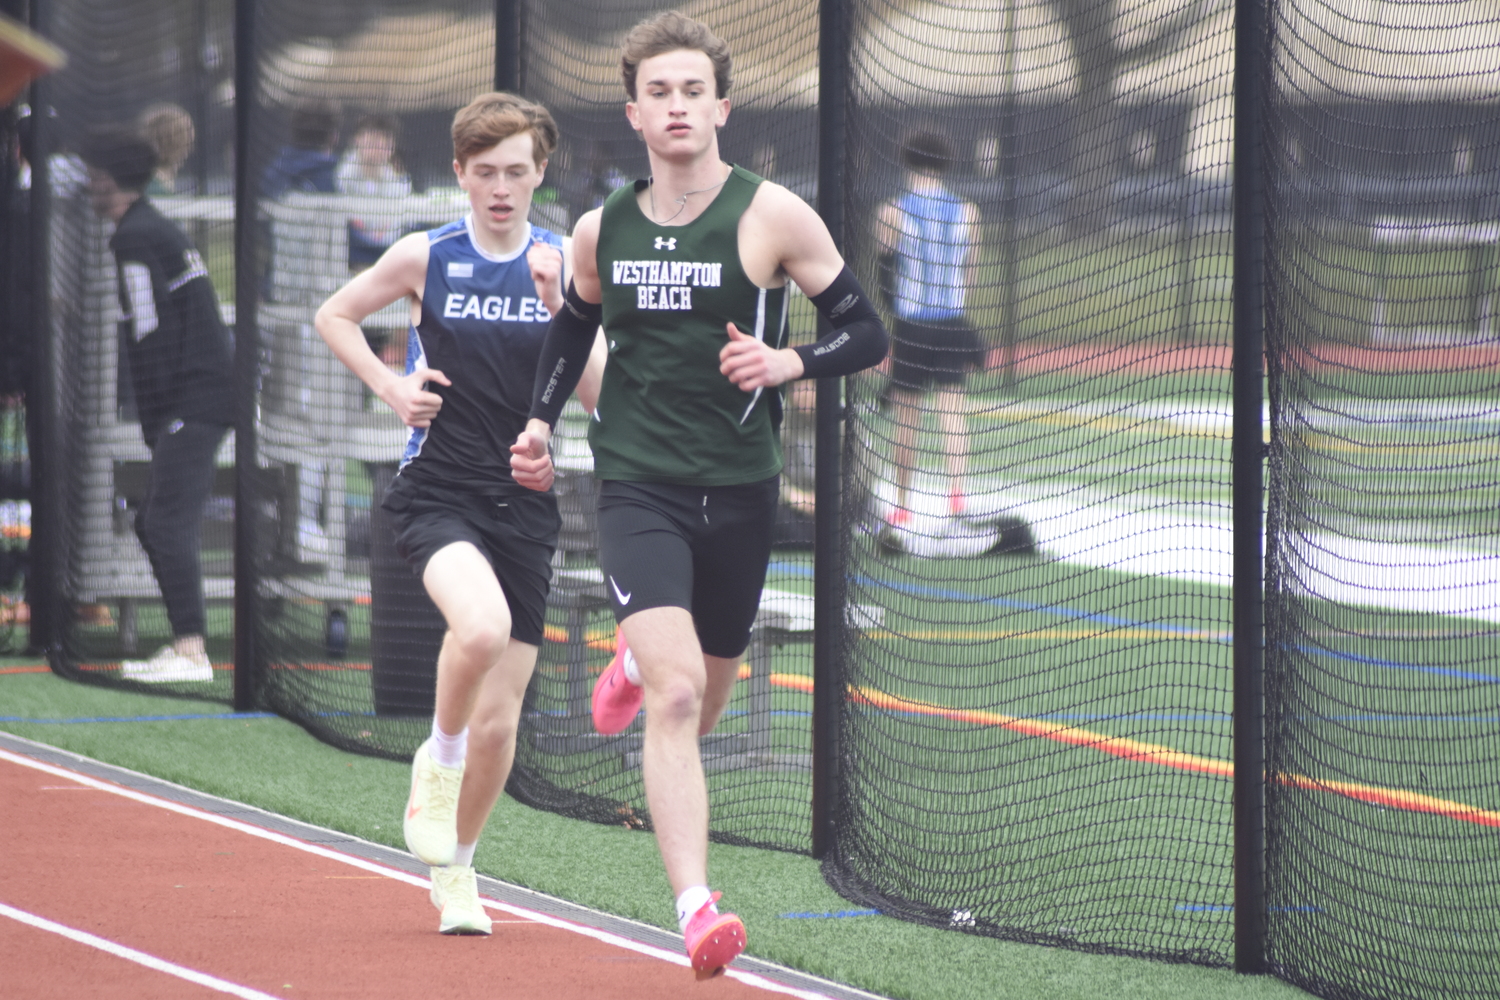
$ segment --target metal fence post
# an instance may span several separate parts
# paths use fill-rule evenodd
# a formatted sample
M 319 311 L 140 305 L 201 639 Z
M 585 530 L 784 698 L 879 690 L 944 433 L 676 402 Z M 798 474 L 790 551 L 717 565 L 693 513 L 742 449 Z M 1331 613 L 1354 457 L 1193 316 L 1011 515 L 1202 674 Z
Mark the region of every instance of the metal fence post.
M 1233 799 L 1235 951 L 1237 972 L 1266 972 L 1265 811 L 1263 465 L 1265 450 L 1262 421 L 1265 329 L 1265 222 L 1266 206 L 1264 116 L 1267 46 L 1266 0 L 1237 0 L 1234 127 L 1233 344 L 1233 663 L 1234 772 Z
M 522 0 L 495 0 L 494 26 L 495 30 L 494 90 L 521 94 Z
M 252 153 L 254 139 L 252 114 L 258 100 L 257 53 L 255 47 L 255 0 L 235 0 L 235 235 L 235 411 L 234 682 L 234 708 L 240 712 L 255 708 L 258 665 L 258 588 L 257 521 L 259 517 L 257 410 L 260 352 L 257 303 L 260 290 L 258 259 L 258 183 Z
M 835 835 L 842 681 L 839 660 L 842 647 L 844 574 L 841 514 L 842 378 L 817 379 L 816 391 L 814 553 L 814 691 L 812 721 L 812 854 L 822 859 L 832 847 Z M 820 0 L 819 127 L 817 209 L 839 248 L 843 249 L 844 146 L 848 140 L 844 111 L 847 83 L 845 0 Z
M 32 171 L 28 203 L 31 298 L 31 321 L 37 336 L 28 386 L 27 411 L 32 483 L 31 537 L 29 543 L 30 565 L 26 595 L 30 611 L 29 644 L 32 650 L 47 655 L 55 667 L 61 654 L 59 647 L 63 634 L 60 588 L 62 551 L 61 540 L 63 500 L 62 480 L 67 463 L 59 460 L 62 454 L 56 375 L 56 332 L 53 324 L 51 227 L 52 199 L 51 156 L 57 145 L 51 118 L 53 82 L 45 75 L 31 83 L 31 149 L 27 151 Z M 30 28 L 43 38 L 51 37 L 50 2 L 37 0 L 30 5 Z

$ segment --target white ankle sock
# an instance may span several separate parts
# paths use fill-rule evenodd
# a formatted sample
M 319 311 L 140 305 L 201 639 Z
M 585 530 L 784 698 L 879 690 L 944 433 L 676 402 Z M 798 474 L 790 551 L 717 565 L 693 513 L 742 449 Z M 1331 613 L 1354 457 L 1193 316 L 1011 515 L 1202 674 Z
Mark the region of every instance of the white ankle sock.
M 477 841 L 468 844 L 458 843 L 454 857 L 453 866 L 472 867 L 474 855 L 477 847 Z
M 632 650 L 627 649 L 623 661 L 623 671 L 628 681 L 634 685 L 639 686 L 643 684 L 640 674 L 638 665 Z
M 686 889 L 677 897 L 676 906 L 680 930 L 684 932 L 689 919 L 701 909 L 705 903 L 709 903 L 711 899 L 711 893 L 707 886 L 697 885 Z M 713 906 L 713 912 L 717 913 L 717 908 Z
M 429 747 L 429 753 L 434 762 L 444 767 L 457 767 L 464 763 L 466 756 L 468 730 L 466 726 L 460 733 L 451 736 L 443 732 L 434 719 Z

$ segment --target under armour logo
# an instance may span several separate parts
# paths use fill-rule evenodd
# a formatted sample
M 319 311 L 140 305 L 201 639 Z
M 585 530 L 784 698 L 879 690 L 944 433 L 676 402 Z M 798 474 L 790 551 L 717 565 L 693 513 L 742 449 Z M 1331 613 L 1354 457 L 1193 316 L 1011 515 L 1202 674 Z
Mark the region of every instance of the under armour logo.
M 666 238 L 658 236 L 654 241 L 654 248 L 658 250 L 665 249 L 670 251 L 675 250 L 677 240 L 674 238 Z

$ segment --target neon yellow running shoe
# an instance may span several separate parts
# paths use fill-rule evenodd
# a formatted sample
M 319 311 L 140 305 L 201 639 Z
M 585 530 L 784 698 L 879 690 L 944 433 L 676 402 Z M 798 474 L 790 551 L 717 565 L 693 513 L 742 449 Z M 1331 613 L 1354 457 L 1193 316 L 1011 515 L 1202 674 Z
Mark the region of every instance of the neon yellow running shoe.
M 452 864 L 457 849 L 456 811 L 464 770 L 462 763 L 456 768 L 444 767 L 433 761 L 425 741 L 413 757 L 411 790 L 404 816 L 403 831 L 406 844 L 411 853 L 430 866 L 443 867 Z
M 476 871 L 468 866 L 453 865 L 430 868 L 432 886 L 430 896 L 433 905 L 441 911 L 439 933 L 454 935 L 488 935 L 492 933 L 492 923 L 478 899 Z

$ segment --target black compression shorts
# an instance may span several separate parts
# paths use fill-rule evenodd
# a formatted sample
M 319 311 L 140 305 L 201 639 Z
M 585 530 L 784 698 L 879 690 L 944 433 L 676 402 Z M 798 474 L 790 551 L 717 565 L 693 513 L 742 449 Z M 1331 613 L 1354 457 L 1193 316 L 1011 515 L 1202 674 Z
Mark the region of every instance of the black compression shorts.
M 598 513 L 601 566 L 617 622 L 640 610 L 668 606 L 690 611 L 704 654 L 727 658 L 739 656 L 747 647 L 766 574 L 779 494 L 779 475 L 744 485 L 706 487 L 614 481 L 601 482 Z
M 964 318 L 923 321 L 898 319 L 893 323 L 891 380 L 897 389 L 924 391 L 935 386 L 951 387 L 963 385 L 968 374 L 984 364 L 984 351 L 977 333 Z
M 470 541 L 486 558 L 496 574 L 512 616 L 511 637 L 538 647 L 542 643 L 547 599 L 552 573 L 551 561 L 561 524 L 555 494 L 534 493 L 496 498 L 457 491 L 437 492 L 398 474 L 381 505 L 392 517 L 397 549 L 420 578 L 433 554 L 453 542 Z

